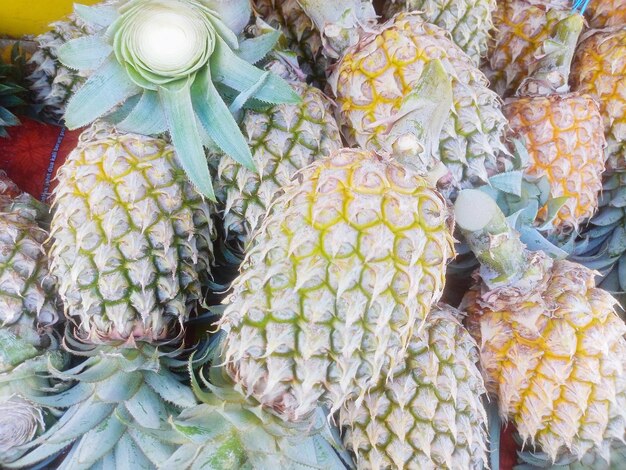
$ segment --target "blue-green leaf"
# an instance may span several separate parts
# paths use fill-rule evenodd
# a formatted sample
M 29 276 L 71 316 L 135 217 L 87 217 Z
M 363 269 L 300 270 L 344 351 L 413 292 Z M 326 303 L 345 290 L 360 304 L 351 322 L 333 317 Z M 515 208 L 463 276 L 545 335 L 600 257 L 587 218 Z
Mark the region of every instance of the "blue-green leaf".
M 60 451 L 72 442 L 66 442 L 52 444 L 50 443 L 43 443 L 35 448 L 35 449 L 16 461 L 9 463 L 3 463 L 8 468 L 30 468 L 35 464 L 55 454 Z
M 123 67 L 116 61 L 114 57 L 110 57 L 87 81 L 83 87 L 70 99 L 65 115 L 65 125 L 71 129 L 76 129 L 92 122 L 129 97 L 141 92 L 140 88 L 129 79 Z
M 281 35 L 280 31 L 274 30 L 253 38 L 242 41 L 237 51 L 235 51 L 237 56 L 249 63 L 254 64 L 265 58 L 267 55 L 274 47 Z
M 64 425 L 52 432 L 48 431 L 46 442 L 53 443 L 57 443 L 64 442 L 78 438 L 100 424 L 113 413 L 115 406 L 112 404 L 89 401 L 76 406 L 78 408 L 72 416 Z
M 522 186 L 523 172 L 519 171 L 510 171 L 492 176 L 489 181 L 492 186 L 506 193 L 512 194 L 517 196 L 521 196 Z
M 38 404 L 45 406 L 56 408 L 68 408 L 88 399 L 93 394 L 94 388 L 94 384 L 84 383 L 78 383 L 62 393 L 42 396 L 27 394 L 28 399 Z
M 68 470 L 73 470 L 76 468 L 90 468 L 98 460 L 104 456 L 113 449 L 127 428 L 114 416 L 109 416 L 108 418 L 83 436 L 75 447 L 72 458 L 68 463 Z
M 211 57 L 211 69 L 215 80 L 240 92 L 250 89 L 254 84 L 258 82 L 264 72 L 235 55 L 222 40 L 218 39 L 216 45 L 215 50 Z M 300 103 L 300 96 L 292 89 L 286 81 L 274 74 L 270 74 L 270 76 L 265 84 L 254 97 L 260 100 L 275 104 L 284 103 Z
M 128 433 L 124 433 L 120 439 L 114 450 L 115 460 L 115 469 L 124 470 L 147 469 L 153 468 L 152 464 L 146 457 L 137 445 L 131 438 Z
M 126 408 L 130 414 L 141 426 L 149 428 L 159 428 L 161 421 L 167 420 L 167 413 L 162 400 L 150 387 L 144 385 L 132 398 L 125 403 Z
M 131 427 L 128 429 L 128 433 L 139 448 L 143 453 L 155 466 L 159 466 L 171 456 L 175 449 L 174 445 L 165 443 L 142 431 Z
M 181 408 L 187 408 L 196 405 L 196 400 L 190 388 L 177 381 L 170 372 L 164 371 L 157 372 L 146 372 L 144 375 L 146 383 L 161 397 L 165 400 Z
M 231 113 L 236 116 L 241 112 L 245 105 L 258 91 L 265 83 L 269 76 L 269 72 L 265 72 L 256 84 L 248 90 L 240 93 L 233 101 L 229 107 Z
M 211 200 L 215 201 L 215 197 L 210 174 L 193 107 L 188 85 L 178 89 L 162 87 L 159 94 L 170 133 L 177 154 L 178 160 L 190 180 L 199 191 Z
M 197 77 L 191 91 L 193 100 L 198 118 L 202 125 L 216 145 L 228 155 L 248 168 L 254 170 L 255 168 L 251 153 L 248 144 L 233 117 L 213 85 L 209 69 L 205 68 Z
M 100 401 L 107 403 L 120 403 L 130 399 L 139 389 L 142 383 L 142 376 L 141 372 L 127 373 L 120 371 L 96 385 L 96 395 Z
M 59 59 L 66 67 L 76 70 L 94 70 L 100 66 L 113 51 L 112 47 L 100 36 L 85 36 L 71 40 L 59 47 L 57 54 Z
M 122 121 L 117 124 L 117 128 L 124 131 L 145 135 L 155 135 L 163 133 L 167 130 L 167 124 L 157 92 L 147 90 L 142 94 L 141 98 L 127 116 Z
M 119 14 L 115 6 L 109 5 L 102 5 L 90 6 L 78 4 L 74 4 L 74 11 L 77 16 L 85 22 L 94 25 L 102 27 L 107 27 L 115 21 Z

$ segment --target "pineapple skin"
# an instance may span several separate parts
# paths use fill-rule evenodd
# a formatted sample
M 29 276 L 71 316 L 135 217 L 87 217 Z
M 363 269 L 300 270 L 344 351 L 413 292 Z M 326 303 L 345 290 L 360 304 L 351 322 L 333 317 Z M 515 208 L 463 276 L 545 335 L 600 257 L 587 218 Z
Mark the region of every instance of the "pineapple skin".
M 71 70 L 59 63 L 57 51 L 59 47 L 70 40 L 89 35 L 95 32 L 89 25 L 74 15 L 69 15 L 67 20 L 52 23 L 50 31 L 36 37 L 38 48 L 29 62 L 35 68 L 28 78 L 30 88 L 34 93 L 34 101 L 42 107 L 42 113 L 45 118 L 53 122 L 58 122 L 62 119 L 66 105 L 73 93 L 86 81 L 86 77 L 77 71 Z
M 173 148 L 165 140 L 138 135 L 118 133 L 110 126 L 96 123 L 81 135 L 81 141 L 58 172 L 58 184 L 54 194 L 55 212 L 50 231 L 54 239 L 50 252 L 51 270 L 60 280 L 59 292 L 64 303 L 67 317 L 77 317 L 81 338 L 93 344 L 131 340 L 153 342 L 170 339 L 182 331 L 182 324 L 201 295 L 201 283 L 210 272 L 210 265 L 213 259 L 212 244 L 214 229 L 211 217 L 213 209 L 187 181 L 184 173 L 175 160 Z
M 388 132 L 388 126 L 401 117 L 397 114 L 404 100 L 413 90 L 427 63 L 435 59 L 441 59 L 446 71 L 452 78 L 454 104 L 440 137 L 438 157 L 451 172 L 440 188 L 448 198 L 458 189 L 483 185 L 490 176 L 499 172 L 498 158 L 508 153 L 502 143 L 507 123 L 501 109 L 501 102 L 497 95 L 487 88 L 486 78 L 472 63 L 468 56 L 449 40 L 445 30 L 425 22 L 416 14 L 400 14 L 390 23 L 373 33 L 366 33 L 357 46 L 348 50 L 334 72 L 334 89 L 337 99 L 339 124 L 350 144 L 373 150 L 392 152 L 394 143 L 398 136 Z
M 224 226 L 227 237 L 237 238 L 245 244 L 264 217 L 271 204 L 289 183 L 296 172 L 318 159 L 328 155 L 342 146 L 340 134 L 333 113 L 333 105 L 330 99 L 317 89 L 302 83 L 291 85 L 302 98 L 301 103 L 275 106 L 264 112 L 246 111 L 242 124 L 257 171 L 250 170 L 226 155 L 220 155 L 214 187 L 218 201 L 224 206 Z
M 404 12 L 419 11 L 425 20 L 438 26 L 449 32 L 453 40 L 472 60 L 475 66 L 479 66 L 482 59 L 486 56 L 490 37 L 490 32 L 493 27 L 492 14 L 496 7 L 496 0 L 466 0 L 458 2 L 453 2 L 438 0 L 391 0 L 383 3 L 383 16 L 389 19 L 398 13 Z
M 280 29 L 287 40 L 288 49 L 296 53 L 301 68 L 317 86 L 325 83 L 326 69 L 330 64 L 322 53 L 322 40 L 321 36 L 309 18 L 296 0 L 252 0 L 254 10 L 269 24 L 275 28 Z
M 39 227 L 30 209 L 30 197 L 25 194 L 0 170 L 0 374 L 2 378 L 0 385 L 0 467 L 20 456 L 19 446 L 27 444 L 44 428 L 44 407 L 32 402 L 31 397 L 45 395 L 52 385 L 46 376 L 48 361 L 59 367 L 59 355 L 50 348 L 48 335 L 51 331 L 51 327 L 59 321 L 61 310 L 57 303 L 55 278 L 49 273 L 45 245 L 48 235 L 46 231 Z
M 573 90 L 590 95 L 598 101 L 604 121 L 605 133 L 607 140 L 606 158 L 607 162 L 607 170 L 616 171 L 626 171 L 626 94 L 624 90 L 626 83 L 626 30 L 614 32 L 599 32 L 588 37 L 579 45 L 572 66 L 571 81 L 573 86 Z
M 626 326 L 616 313 L 614 307 L 616 300 L 604 290 L 595 287 L 594 272 L 579 264 L 563 260 L 552 261 L 540 251 L 534 254 L 541 262 L 534 288 L 525 290 L 523 278 L 520 284 L 487 291 L 478 284 L 467 293 L 461 306 L 468 314 L 467 328 L 480 346 L 481 367 L 488 392 L 498 399 L 501 417 L 513 421 L 522 439 L 529 444 L 535 444 L 553 460 L 564 454 L 572 453 L 580 459 L 588 452 L 602 449 L 613 440 L 623 439 L 626 426 L 626 341 Z
M 24 193 L 0 170 L 0 322 L 5 326 L 21 323 L 24 319 L 34 329 L 37 322 L 43 325 L 51 325 L 59 321 L 59 311 L 57 307 L 56 288 L 56 279 L 48 272 L 48 259 L 45 246 L 49 234 L 18 208 L 12 207 Z
M 343 149 L 306 168 L 276 202 L 250 247 L 221 322 L 225 335 L 223 350 L 227 370 L 240 389 L 285 420 L 294 421 L 304 418 L 316 408 L 319 399 L 337 410 L 346 399 L 361 397 L 381 378 L 382 370 L 401 361 L 411 335 L 441 296 L 445 281 L 445 266 L 453 251 L 451 215 L 443 198 L 425 179 L 382 156 L 360 150 Z
M 593 216 L 598 206 L 598 195 L 602 188 L 602 175 L 604 171 L 604 149 L 606 142 L 602 118 L 596 101 L 589 96 L 571 93 L 562 95 L 536 96 L 510 99 L 505 105 L 504 113 L 513 132 L 524 138 L 531 160 L 530 165 L 525 171 L 528 176 L 539 178 L 545 176 L 549 181 L 552 198 L 565 196 L 570 198 L 559 211 L 553 222 L 555 228 L 560 232 L 570 232 L 577 229 L 583 221 Z M 545 211 L 539 213 L 539 218 L 546 217 Z
M 626 25 L 626 0 L 607 0 L 609 1 L 597 2 L 591 2 L 588 6 L 585 16 L 587 17 L 591 28 L 598 29 L 615 26 L 622 26 Z
M 549 4 L 535 0 L 507 0 L 498 2 L 498 6 L 493 15 L 494 31 L 487 62 L 484 70 L 493 90 L 499 95 L 504 98 L 511 96 L 517 91 L 523 79 L 530 75 L 529 67 L 537 60 L 537 56 L 541 53 L 544 42 L 553 35 L 557 23 L 572 15 L 571 6 L 568 0 L 553 0 Z
M 420 470 L 425 469 L 483 469 L 487 462 L 486 414 L 481 398 L 485 391 L 483 380 L 477 366 L 479 358 L 477 345 L 460 322 L 461 312 L 441 303 L 431 311 L 422 329 L 411 338 L 404 361 L 393 373 L 394 379 L 388 382 L 385 377 L 367 395 L 361 403 L 348 402 L 340 412 L 339 424 L 344 427 L 344 444 L 357 455 L 358 469 L 377 469 L 396 468 Z

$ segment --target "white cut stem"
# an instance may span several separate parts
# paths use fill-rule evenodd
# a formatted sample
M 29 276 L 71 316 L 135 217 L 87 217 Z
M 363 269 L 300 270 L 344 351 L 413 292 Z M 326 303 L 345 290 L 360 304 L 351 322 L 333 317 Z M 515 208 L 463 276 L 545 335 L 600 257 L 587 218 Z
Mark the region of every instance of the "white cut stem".
M 482 267 L 490 271 L 493 275 L 481 277 L 492 285 L 506 283 L 523 275 L 527 267 L 527 251 L 520 239 L 519 234 L 510 227 L 504 215 L 497 205 L 495 201 L 486 194 L 478 190 L 469 189 L 460 192 L 455 203 L 455 216 L 457 225 L 465 237 L 468 244 L 480 262 Z

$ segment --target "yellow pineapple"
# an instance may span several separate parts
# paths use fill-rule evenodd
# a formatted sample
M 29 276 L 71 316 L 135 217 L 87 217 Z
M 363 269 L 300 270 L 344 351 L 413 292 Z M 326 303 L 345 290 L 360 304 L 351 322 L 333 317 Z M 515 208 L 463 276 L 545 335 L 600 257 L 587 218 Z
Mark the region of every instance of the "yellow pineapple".
M 578 229 L 579 224 L 593 215 L 598 207 L 598 194 L 602 188 L 602 174 L 604 170 L 604 148 L 606 144 L 602 119 L 597 103 L 591 96 L 579 93 L 569 93 L 567 86 L 571 61 L 579 35 L 583 27 L 584 20 L 581 15 L 573 15 L 559 23 L 554 36 L 548 39 L 542 49 L 542 58 L 535 64 L 530 77 L 523 81 L 516 97 L 508 99 L 503 111 L 509 120 L 510 128 L 524 139 L 530 158 L 530 165 L 524 172 L 532 178 L 546 177 L 550 185 L 551 197 L 568 197 L 552 222 L 559 233 Z M 546 218 L 547 212 L 545 206 L 539 214 L 539 218 Z
M 552 36 L 559 22 L 566 19 L 572 14 L 570 0 L 555 0 L 547 3 L 541 0 L 504 0 L 498 2 L 498 6 L 493 15 L 494 31 L 494 37 L 488 55 L 488 63 L 484 70 L 493 88 L 501 97 L 507 97 L 515 93 L 524 78 L 529 75 L 529 69 L 535 61 L 545 41 Z
M 593 1 L 588 4 L 586 17 L 588 17 L 590 27 L 599 29 L 607 27 L 626 25 L 626 0 L 604 0 L 602 1 Z
M 626 171 L 626 30 L 622 29 L 615 31 L 600 31 L 584 39 L 578 47 L 572 67 L 571 79 L 573 91 L 589 94 L 598 100 L 605 127 L 605 134 L 607 139 L 606 160 L 607 170 L 620 171 Z
M 497 398 L 501 416 L 513 421 L 525 443 L 538 446 L 553 460 L 569 452 L 580 459 L 589 451 L 608 452 L 613 441 L 623 439 L 626 428 L 626 326 L 615 311 L 616 300 L 607 292 L 595 286 L 594 271 L 579 264 L 562 260 L 554 261 L 541 251 L 531 252 L 526 249 L 492 199 L 480 190 L 467 190 L 460 194 L 455 206 L 455 214 L 458 226 L 481 263 L 481 268 L 476 274 L 476 283 L 466 295 L 461 306 L 468 314 L 468 328 L 479 344 L 482 370 L 488 392 Z
M 445 165 L 448 175 L 440 181 L 440 187 L 446 196 L 452 197 L 457 189 L 485 184 L 489 176 L 499 172 L 499 157 L 506 154 L 502 144 L 506 121 L 502 113 L 500 100 L 487 86 L 486 78 L 473 64 L 470 58 L 449 39 L 447 31 L 426 22 L 417 14 L 399 14 L 393 21 L 378 28 L 364 30 L 357 45 L 345 51 L 330 80 L 335 93 L 338 107 L 338 119 L 349 141 L 364 148 L 387 151 L 397 156 L 404 151 L 406 141 L 415 140 L 416 129 L 413 123 L 419 113 L 412 103 L 425 95 L 420 84 L 429 65 L 435 61 L 440 61 L 443 68 L 441 80 L 451 81 L 453 103 L 448 112 L 438 141 L 434 139 L 435 164 L 439 161 Z

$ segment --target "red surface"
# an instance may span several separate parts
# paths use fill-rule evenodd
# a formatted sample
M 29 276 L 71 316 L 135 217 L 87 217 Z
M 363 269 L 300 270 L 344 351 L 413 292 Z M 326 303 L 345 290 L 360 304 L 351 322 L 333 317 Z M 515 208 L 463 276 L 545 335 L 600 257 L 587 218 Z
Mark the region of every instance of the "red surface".
M 54 186 L 54 175 L 67 156 L 76 145 L 80 131 L 71 131 L 55 126 L 41 123 L 21 117 L 22 126 L 8 128 L 9 138 L 0 138 L 0 169 L 5 170 L 8 176 L 24 191 L 41 200 L 46 199 L 44 192 L 46 185 L 46 180 L 49 180 L 48 194 Z
M 514 428 L 510 425 L 502 427 L 500 439 L 500 470 L 511 470 L 516 463 L 517 457 L 517 444 L 513 436 Z

